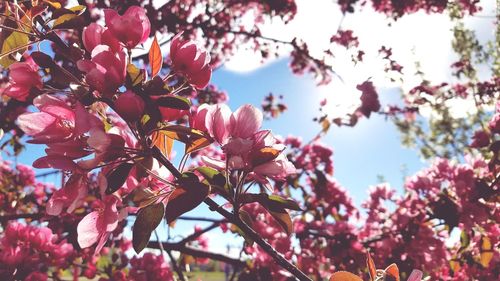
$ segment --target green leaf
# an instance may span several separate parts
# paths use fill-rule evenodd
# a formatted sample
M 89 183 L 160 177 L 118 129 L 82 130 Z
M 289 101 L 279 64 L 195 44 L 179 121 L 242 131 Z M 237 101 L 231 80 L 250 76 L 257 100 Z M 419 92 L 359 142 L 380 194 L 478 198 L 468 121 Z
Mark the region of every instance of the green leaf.
M 300 211 L 301 209 L 297 202 L 291 199 L 284 198 L 278 195 L 269 195 L 268 197 L 270 206 L 271 205 L 275 205 L 278 207 L 280 207 L 293 210 Z
M 218 171 L 212 168 L 208 167 L 197 167 L 195 170 L 199 172 L 207 181 L 210 185 L 216 189 L 223 196 L 227 196 L 229 193 L 229 186 L 224 175 Z
M 16 58 L 16 54 L 22 55 L 26 51 L 27 47 L 25 49 L 20 47 L 25 46 L 29 43 L 29 38 L 27 34 L 22 33 L 13 31 L 4 41 L 2 45 L 0 57 L 0 63 L 4 68 L 8 68 L 12 64 L 17 61 Z
M 134 165 L 133 163 L 123 163 L 116 167 L 115 169 L 108 173 L 106 177 L 107 181 L 107 187 L 105 193 L 107 194 L 111 194 L 118 190 L 121 186 L 122 187 L 128 177 L 130 171 Z
M 271 215 L 279 224 L 285 232 L 290 236 L 293 232 L 293 224 L 290 216 L 286 210 L 284 209 L 272 211 L 268 209 L 268 211 Z
M 53 25 L 52 28 L 55 29 L 69 29 L 82 27 L 84 24 L 84 22 L 83 18 L 76 14 L 70 13 L 62 15 L 55 20 Z
M 126 83 L 132 87 L 136 86 L 142 83 L 145 79 L 145 75 L 144 71 L 138 68 L 133 64 L 128 64 L 127 66 L 127 70 Z
M 284 198 L 278 195 L 269 195 L 265 193 L 261 193 L 257 194 L 248 193 L 241 195 L 241 201 L 244 203 L 258 202 L 267 209 L 272 211 L 276 210 L 279 211 L 282 209 L 289 209 L 299 211 L 301 210 L 300 206 L 294 200 L 290 199 Z
M 150 205 L 140 210 L 137 215 L 133 228 L 133 235 L 132 239 L 133 247 L 136 253 L 140 253 L 147 245 L 149 241 L 151 234 L 156 228 L 160 223 L 163 217 L 165 210 L 163 203 L 159 203 Z
M 191 103 L 189 99 L 184 97 L 176 96 L 167 96 L 156 99 L 156 104 L 161 107 L 166 107 L 181 110 L 189 110 L 191 106 Z
M 203 183 L 198 180 L 197 176 L 192 173 L 184 173 L 182 178 L 178 180 L 179 184 L 169 197 L 165 212 L 165 218 L 169 224 L 175 220 L 181 215 L 193 209 L 202 203 L 205 198 L 209 195 L 210 191 L 210 186 Z

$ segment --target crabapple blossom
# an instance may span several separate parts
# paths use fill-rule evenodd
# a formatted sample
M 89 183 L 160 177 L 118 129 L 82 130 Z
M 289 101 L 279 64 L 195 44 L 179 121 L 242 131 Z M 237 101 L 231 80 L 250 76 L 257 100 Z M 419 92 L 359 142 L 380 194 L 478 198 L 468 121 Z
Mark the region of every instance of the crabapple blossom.
M 138 6 L 132 6 L 127 9 L 123 15 L 119 15 L 115 10 L 109 9 L 104 10 L 105 22 L 108 29 L 114 37 L 124 44 L 126 48 L 130 50 L 140 44 L 145 42 L 150 35 L 151 25 L 144 9 Z
M 120 94 L 115 101 L 115 106 L 114 108 L 121 117 L 130 122 L 138 121 L 142 116 L 144 111 L 145 105 L 144 100 L 139 96 L 133 92 L 129 90 L 124 93 Z
M 104 96 L 112 96 L 118 88 L 124 83 L 125 79 L 127 62 L 126 61 L 126 55 L 122 50 L 115 52 L 110 46 L 104 45 L 97 45 L 92 51 L 91 60 L 84 59 L 77 62 L 78 69 L 86 73 L 85 80 L 90 86 Z
M 181 39 L 182 32 L 173 38 L 170 48 L 170 58 L 172 62 L 172 69 L 177 73 L 185 77 L 190 84 L 199 89 L 205 88 L 210 80 L 212 72 L 212 69 L 209 64 L 210 62 L 210 55 L 199 45 L 193 41 L 185 40 Z
M 92 52 L 98 45 L 106 45 L 110 47 L 114 52 L 119 52 L 121 48 L 120 43 L 113 35 L 110 30 L 96 23 L 92 23 L 83 29 L 82 38 L 83 43 L 85 48 L 88 52 Z
M 2 93 L 14 99 L 21 101 L 26 101 L 30 94 L 31 88 L 42 88 L 43 85 L 42 80 L 38 72 L 38 66 L 29 56 L 25 62 L 18 62 L 13 64 L 9 67 L 9 71 L 10 83 Z

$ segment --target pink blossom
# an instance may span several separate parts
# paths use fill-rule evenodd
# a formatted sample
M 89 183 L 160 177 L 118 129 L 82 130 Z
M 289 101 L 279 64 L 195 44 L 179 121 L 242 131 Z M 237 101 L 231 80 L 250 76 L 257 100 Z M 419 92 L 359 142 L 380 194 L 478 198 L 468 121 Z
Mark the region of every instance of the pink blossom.
M 261 111 L 251 105 L 247 104 L 240 107 L 231 115 L 230 122 L 230 133 L 233 138 L 249 138 L 255 134 L 260 128 L 262 124 L 263 119 L 263 115 Z
M 362 92 L 360 99 L 362 103 L 358 110 L 367 117 L 370 117 L 371 113 L 379 111 L 381 106 L 379 100 L 378 95 L 372 82 L 370 81 L 366 81 L 356 87 Z
M 479 130 L 475 132 L 473 137 L 472 138 L 472 143 L 469 145 L 472 147 L 478 147 L 476 148 L 488 146 L 490 143 L 490 135 L 489 133 L 482 130 Z
M 71 176 L 64 186 L 64 187 L 54 192 L 54 193 L 48 202 L 46 207 L 46 211 L 48 215 L 56 216 L 61 214 L 63 208 L 67 208 L 67 213 L 72 213 L 76 208 L 80 207 L 83 203 L 88 191 L 88 183 L 85 175 L 76 173 Z
M 205 116 L 205 127 L 207 131 L 221 146 L 226 155 L 227 162 L 230 169 L 244 170 L 251 172 L 253 171 L 255 176 L 261 180 L 265 177 L 270 177 L 276 179 L 284 179 L 286 176 L 295 172 L 295 167 L 286 158 L 280 155 L 285 145 L 278 144 L 275 138 L 269 130 L 260 130 L 263 117 L 262 112 L 251 105 L 240 106 L 233 114 L 225 104 L 208 106 L 208 109 L 202 108 L 199 112 L 200 116 Z M 201 159 L 207 164 L 212 167 L 225 167 L 225 163 L 218 160 L 205 157 Z M 197 125 L 199 129 L 204 129 L 200 124 L 199 119 L 192 123 Z
M 170 58 L 172 62 L 172 69 L 176 72 L 184 76 L 188 80 L 190 84 L 199 89 L 201 89 L 207 86 L 212 73 L 212 69 L 210 65 L 210 55 L 200 46 L 193 41 L 181 39 L 181 34 L 177 34 L 172 41 L 170 48 Z
M 129 90 L 119 95 L 115 102 L 115 111 L 125 120 L 130 122 L 134 122 L 140 120 L 144 112 L 145 106 L 145 102 L 140 96 Z
M 135 47 L 139 44 L 145 42 L 150 35 L 151 25 L 144 9 L 138 6 L 130 6 L 123 15 L 119 15 L 115 10 L 109 9 L 104 10 L 106 25 L 115 38 L 124 44 L 127 49 L 131 49 Z
M 106 45 L 110 47 L 114 52 L 119 52 L 121 47 L 119 41 L 111 34 L 110 30 L 96 23 L 92 23 L 83 29 L 82 38 L 83 43 L 85 48 L 88 52 L 92 52 L 97 45 Z
M 118 225 L 118 222 L 124 218 L 124 214 L 118 210 L 118 206 L 116 206 L 122 202 L 116 197 L 112 195 L 110 196 L 106 196 L 102 202 L 99 202 L 101 206 L 96 210 L 86 215 L 79 223 L 77 227 L 78 238 L 78 242 L 81 248 L 86 248 L 91 246 L 97 242 L 95 253 L 99 253 L 106 242 L 111 232 L 115 230 Z
M 218 105 L 213 105 L 209 107 L 207 114 L 206 112 L 205 126 L 209 134 L 220 144 L 225 144 L 229 136 L 229 131 L 231 111 L 228 106 L 224 104 Z
M 66 102 L 56 97 L 46 94 L 36 97 L 33 103 L 41 112 L 29 113 L 24 113 L 18 117 L 18 123 L 21 129 L 28 135 L 34 137 L 27 142 L 36 143 L 50 143 L 66 141 L 74 135 L 75 129 L 75 113 Z
M 21 101 L 26 101 L 30 94 L 31 88 L 41 88 L 43 84 L 40 76 L 38 73 L 38 66 L 30 57 L 27 61 L 23 62 L 19 62 L 12 64 L 9 68 L 10 81 L 9 86 L 2 93 L 14 99 Z
M 85 80 L 92 88 L 98 91 L 103 95 L 113 95 L 118 88 L 124 84 L 126 73 L 126 66 L 127 62 L 125 53 L 122 51 L 115 53 L 108 45 L 97 45 L 92 51 L 91 60 L 81 60 L 77 62 L 77 65 L 80 70 L 86 73 Z
M 162 255 L 155 255 L 151 253 L 145 253 L 142 257 L 134 256 L 130 262 L 131 266 L 129 275 L 131 280 L 140 281 L 138 280 L 163 281 L 170 281 L 174 280 L 172 272 L 170 269 L 168 263 L 164 259 Z

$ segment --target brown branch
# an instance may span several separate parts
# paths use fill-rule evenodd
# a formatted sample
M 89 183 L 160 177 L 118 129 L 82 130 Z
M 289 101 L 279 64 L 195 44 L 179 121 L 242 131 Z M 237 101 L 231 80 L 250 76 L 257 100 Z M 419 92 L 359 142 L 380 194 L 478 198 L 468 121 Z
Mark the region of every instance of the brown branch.
M 216 211 L 224 217 L 231 223 L 235 225 L 256 243 L 282 267 L 291 273 L 300 280 L 313 281 L 307 275 L 286 259 L 285 259 L 283 255 L 275 250 L 271 245 L 237 216 L 220 206 L 211 198 L 207 197 L 203 202 L 208 205 L 211 211 Z M 177 178 L 181 178 L 182 174 L 176 168 L 157 147 L 153 147 L 152 150 L 153 156 L 163 165 Z
M 194 240 L 202 235 L 207 232 L 211 231 L 211 230 L 216 228 L 219 227 L 220 224 L 226 221 L 227 220 L 220 220 L 216 222 L 215 222 L 211 225 L 199 231 L 197 231 L 181 240 L 179 243 L 184 244 Z
M 224 255 L 206 251 L 195 248 L 178 243 L 163 242 L 162 244 L 163 248 L 167 251 L 177 251 L 189 255 L 196 257 L 203 258 L 208 258 L 219 261 L 242 267 L 247 263 L 241 260 Z M 148 248 L 159 249 L 160 247 L 158 241 L 152 241 L 148 243 Z
M 46 215 L 42 213 L 34 213 L 32 214 L 11 214 L 1 215 L 0 217 L 0 221 L 5 221 L 21 219 L 29 219 L 38 220 L 44 217 Z

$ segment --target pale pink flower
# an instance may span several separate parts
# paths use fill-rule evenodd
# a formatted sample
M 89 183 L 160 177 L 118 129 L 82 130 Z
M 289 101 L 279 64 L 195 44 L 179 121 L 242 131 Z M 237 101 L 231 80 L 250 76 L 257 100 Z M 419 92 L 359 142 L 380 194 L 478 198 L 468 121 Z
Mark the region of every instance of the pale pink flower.
M 209 134 L 220 144 L 225 144 L 229 136 L 229 127 L 230 121 L 231 111 L 227 105 L 223 104 L 219 104 L 217 105 L 213 105 L 209 107 L 207 114 L 206 112 L 205 126 Z
M 118 204 L 121 205 L 121 201 L 116 196 L 110 195 L 111 196 L 106 196 L 100 204 L 101 206 L 96 210 L 86 215 L 79 223 L 77 227 L 78 238 L 78 242 L 81 248 L 86 248 L 91 246 L 96 243 L 98 243 L 94 252 L 98 254 L 106 242 L 111 232 L 115 230 L 119 221 L 124 219 L 126 215 L 126 209 L 118 210 Z
M 176 72 L 186 77 L 189 83 L 195 87 L 201 89 L 207 86 L 212 74 L 212 69 L 210 65 L 210 55 L 200 46 L 196 42 L 188 40 L 181 40 L 181 34 L 177 34 L 173 39 L 170 48 L 170 58 L 172 62 L 172 69 Z
M 242 138 L 244 139 L 252 137 L 260 128 L 262 124 L 263 118 L 262 112 L 253 106 L 249 104 L 240 107 L 231 115 L 230 122 L 230 133 L 233 138 Z
M 423 272 L 419 270 L 413 270 L 407 280 L 408 281 L 418 281 L 422 280 L 423 274 Z
M 75 113 L 69 105 L 64 101 L 56 97 L 45 94 L 37 97 L 33 103 L 41 112 L 29 113 L 24 113 L 18 117 L 18 123 L 20 128 L 28 135 L 34 137 L 27 142 L 35 143 L 47 143 L 62 142 L 68 140 L 73 136 L 75 129 Z

